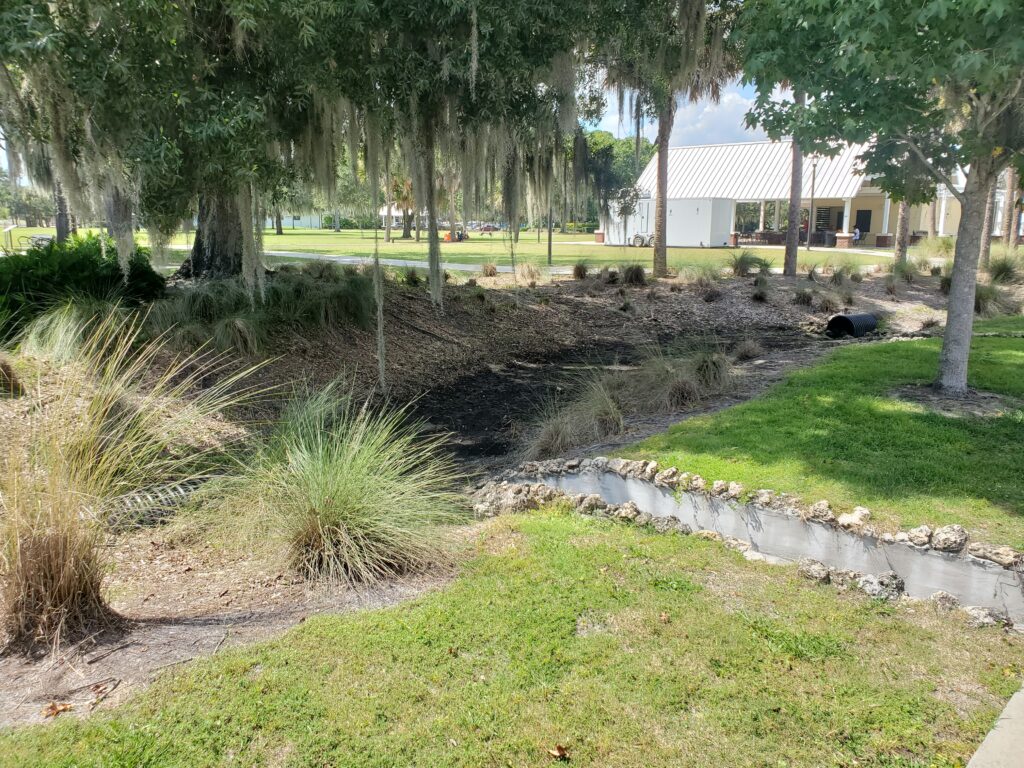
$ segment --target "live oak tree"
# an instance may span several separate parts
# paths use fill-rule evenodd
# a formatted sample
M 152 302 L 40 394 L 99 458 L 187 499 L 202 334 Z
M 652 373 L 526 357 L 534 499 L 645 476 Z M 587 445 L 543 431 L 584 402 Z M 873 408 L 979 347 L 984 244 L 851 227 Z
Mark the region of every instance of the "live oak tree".
M 743 9 L 744 74 L 758 84 L 758 97 L 751 116 L 775 135 L 790 134 L 809 147 L 837 141 L 874 142 L 865 153 L 869 171 L 879 145 L 891 154 L 898 149 L 900 164 L 928 175 L 933 183 L 943 184 L 960 201 L 961 209 L 945 331 L 936 386 L 956 395 L 967 391 L 967 366 L 972 332 L 975 291 L 986 195 L 1000 172 L 1024 153 L 1024 51 L 1019 34 L 1024 25 L 1024 6 L 1010 0 L 827 0 L 750 0 Z M 771 98 L 774 85 L 783 82 L 808 95 L 808 105 L 803 111 Z M 962 190 L 953 183 L 952 174 L 958 166 L 967 172 Z

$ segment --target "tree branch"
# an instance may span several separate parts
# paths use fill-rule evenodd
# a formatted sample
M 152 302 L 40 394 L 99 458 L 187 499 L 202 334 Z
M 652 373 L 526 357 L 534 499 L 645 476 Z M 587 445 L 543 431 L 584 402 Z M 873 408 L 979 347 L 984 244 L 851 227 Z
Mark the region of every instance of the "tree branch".
M 957 189 L 950 178 L 944 173 L 935 167 L 913 140 L 906 133 L 897 133 L 905 141 L 912 151 L 921 161 L 929 173 L 938 181 L 943 184 L 958 201 L 963 204 L 965 200 L 964 194 Z

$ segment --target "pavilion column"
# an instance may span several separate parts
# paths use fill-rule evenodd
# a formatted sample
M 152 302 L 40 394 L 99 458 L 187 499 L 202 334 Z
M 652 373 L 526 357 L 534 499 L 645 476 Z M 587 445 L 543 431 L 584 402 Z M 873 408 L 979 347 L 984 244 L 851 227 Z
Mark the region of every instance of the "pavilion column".
M 890 234 L 889 230 L 891 206 L 891 200 L 888 194 L 885 197 L 883 206 L 882 227 L 882 234 Z
M 847 233 L 851 233 L 854 229 L 849 225 L 851 224 L 852 210 L 852 198 L 844 198 L 844 207 L 843 230 Z
M 759 216 L 759 222 L 758 231 L 763 233 L 765 226 L 766 202 L 763 200 L 760 201 Z
M 781 218 L 781 200 L 776 200 L 774 203 L 773 228 L 776 232 L 780 230 Z
M 734 199 L 731 206 L 731 214 L 730 233 L 736 232 L 736 222 L 737 204 Z
M 947 213 L 947 206 L 948 196 L 945 189 L 943 189 L 940 207 L 938 227 L 938 236 L 945 236 L 945 225 Z

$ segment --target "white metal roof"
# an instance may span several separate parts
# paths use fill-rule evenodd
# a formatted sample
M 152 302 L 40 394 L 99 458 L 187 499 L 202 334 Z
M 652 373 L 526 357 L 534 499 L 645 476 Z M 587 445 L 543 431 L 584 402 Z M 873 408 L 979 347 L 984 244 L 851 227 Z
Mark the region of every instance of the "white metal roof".
M 780 200 L 789 198 L 791 174 L 791 140 L 674 147 L 669 149 L 667 199 L 713 198 L 727 198 L 739 201 Z M 857 158 L 866 148 L 862 145 L 844 146 L 834 157 L 818 157 L 813 195 L 818 199 L 855 197 L 867 178 L 855 172 L 859 166 Z M 657 155 L 651 160 L 639 178 L 638 187 L 656 196 Z M 810 198 L 812 169 L 811 158 L 805 154 L 803 168 L 803 197 Z

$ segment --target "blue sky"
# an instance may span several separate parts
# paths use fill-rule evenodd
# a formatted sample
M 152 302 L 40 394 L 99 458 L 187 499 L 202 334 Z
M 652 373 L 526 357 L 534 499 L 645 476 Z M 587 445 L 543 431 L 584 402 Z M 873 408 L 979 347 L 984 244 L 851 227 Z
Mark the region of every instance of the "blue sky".
M 707 100 L 695 103 L 681 101 L 678 107 L 673 130 L 670 140 L 670 146 L 677 146 L 762 140 L 767 138 L 763 131 L 747 129 L 744 123 L 744 116 L 754 101 L 755 91 L 753 86 L 742 86 L 737 82 L 725 89 L 719 102 L 715 103 Z M 608 106 L 605 116 L 597 125 L 600 129 L 609 131 L 619 137 L 631 135 L 633 131 L 628 114 L 620 124 L 617 96 L 613 91 L 607 95 Z M 644 135 L 653 140 L 656 135 L 656 125 L 647 123 L 644 127 Z

